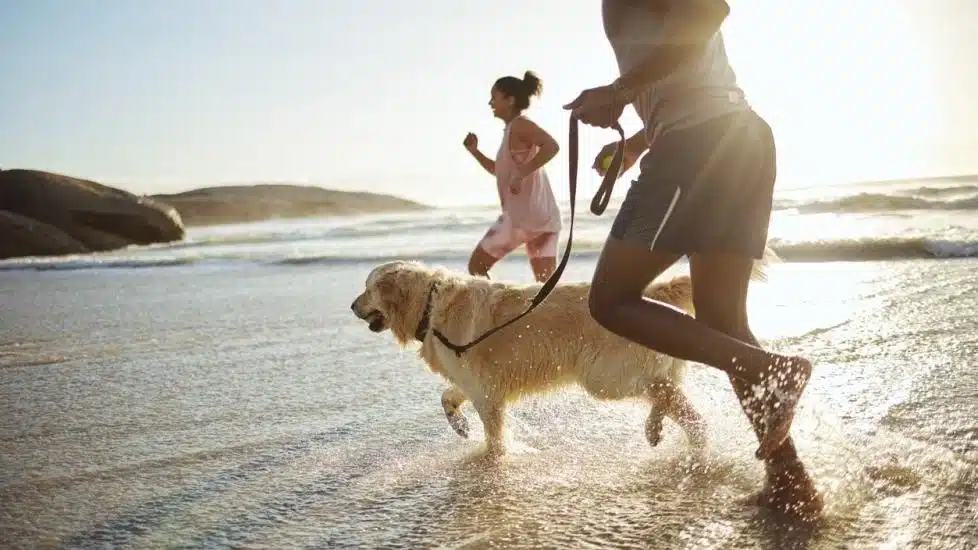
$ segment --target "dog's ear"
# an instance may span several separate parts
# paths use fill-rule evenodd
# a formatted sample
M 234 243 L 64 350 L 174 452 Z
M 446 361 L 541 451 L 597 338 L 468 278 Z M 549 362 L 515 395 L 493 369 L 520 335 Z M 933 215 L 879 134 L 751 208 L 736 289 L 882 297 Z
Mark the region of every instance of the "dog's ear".
M 387 311 L 389 317 L 393 321 L 406 321 L 414 305 L 418 274 L 412 270 L 399 267 L 382 273 L 376 281 L 376 287 Z
M 381 299 L 388 308 L 396 307 L 398 303 L 403 303 L 405 297 L 402 289 L 398 282 L 398 270 L 391 270 L 384 273 L 380 274 L 375 283 L 375 287 Z
M 427 291 L 426 274 L 423 270 L 413 269 L 409 267 L 405 267 L 391 270 L 380 275 L 375 282 L 378 295 L 382 301 L 392 331 L 398 339 L 406 340 L 412 337 L 422 314 L 425 297 L 421 294 Z

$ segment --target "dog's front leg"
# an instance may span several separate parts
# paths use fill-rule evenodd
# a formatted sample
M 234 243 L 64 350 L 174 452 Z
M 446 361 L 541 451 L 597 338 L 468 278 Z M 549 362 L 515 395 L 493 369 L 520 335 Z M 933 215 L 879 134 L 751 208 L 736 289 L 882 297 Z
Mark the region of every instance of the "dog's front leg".
M 646 421 L 646 437 L 651 445 L 655 446 L 661 441 L 662 423 L 665 416 L 669 417 L 679 424 L 686 434 L 691 447 L 697 450 L 701 450 L 707 445 L 706 434 L 706 428 L 704 420 L 694 408 L 683 391 L 670 381 L 658 381 L 649 386 L 647 392 L 652 408 Z
M 441 401 L 445 415 L 450 425 L 457 434 L 464 438 L 468 438 L 469 432 L 469 426 L 466 417 L 461 413 L 460 408 L 467 399 L 464 393 L 457 386 L 452 386 L 442 394 Z
M 487 454 L 491 456 L 499 456 L 505 454 L 504 441 L 504 421 L 505 415 L 504 406 L 500 403 L 489 400 L 481 400 L 474 403 L 483 423 L 487 448 Z

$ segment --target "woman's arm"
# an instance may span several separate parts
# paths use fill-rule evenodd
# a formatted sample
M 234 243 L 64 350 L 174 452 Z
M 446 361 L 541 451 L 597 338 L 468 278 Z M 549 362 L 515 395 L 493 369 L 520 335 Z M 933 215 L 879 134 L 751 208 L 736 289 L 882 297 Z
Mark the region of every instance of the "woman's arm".
M 478 148 L 478 139 L 476 135 L 470 132 L 466 136 L 463 141 L 463 145 L 485 170 L 492 175 L 495 175 L 495 162 L 480 152 Z
M 521 117 L 514 121 L 511 131 L 519 141 L 539 147 L 538 153 L 526 163 L 520 167 L 520 171 L 525 175 L 533 172 L 541 168 L 554 158 L 559 151 L 559 146 L 552 136 L 529 119 Z
M 626 147 L 629 152 L 634 155 L 639 156 L 647 150 L 648 144 L 645 135 L 645 129 L 637 131 L 637 132 L 626 140 Z
M 495 162 L 489 158 L 480 151 L 475 147 L 468 149 L 471 154 L 488 173 L 495 176 Z

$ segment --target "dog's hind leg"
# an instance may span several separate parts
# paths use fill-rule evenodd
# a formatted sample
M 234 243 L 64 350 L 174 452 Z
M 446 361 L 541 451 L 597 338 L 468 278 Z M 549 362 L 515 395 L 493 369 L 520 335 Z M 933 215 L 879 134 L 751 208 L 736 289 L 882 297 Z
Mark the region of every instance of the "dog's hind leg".
M 466 417 L 461 413 L 460 408 L 467 399 L 464 393 L 457 386 L 453 386 L 443 392 L 441 399 L 441 403 L 448 422 L 455 432 L 460 436 L 464 438 L 468 438 L 469 432 L 469 426 Z
M 646 437 L 651 446 L 656 446 L 661 440 L 662 436 L 663 420 L 667 416 L 679 424 L 684 431 L 690 444 L 694 449 L 701 450 L 706 446 L 706 428 L 704 420 L 691 404 L 684 392 L 671 382 L 663 380 L 653 383 L 646 391 L 652 407 L 645 425 Z

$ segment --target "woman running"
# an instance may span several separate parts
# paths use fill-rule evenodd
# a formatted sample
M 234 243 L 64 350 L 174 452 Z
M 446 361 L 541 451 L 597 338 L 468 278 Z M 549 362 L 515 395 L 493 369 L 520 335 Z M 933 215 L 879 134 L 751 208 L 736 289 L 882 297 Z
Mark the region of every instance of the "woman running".
M 488 173 L 495 175 L 502 213 L 486 233 L 473 252 L 468 263 L 469 274 L 488 277 L 488 272 L 496 262 L 524 243 L 536 281 L 546 281 L 555 268 L 558 236 L 561 226 L 561 216 L 544 167 L 560 150 L 554 138 L 524 115 L 532 96 L 539 96 L 542 90 L 541 80 L 532 72 L 528 70 L 522 79 L 512 76 L 501 77 L 493 84 L 489 105 L 494 116 L 504 122 L 503 138 L 494 161 L 478 150 L 478 138 L 470 132 L 463 141 L 465 147 Z

